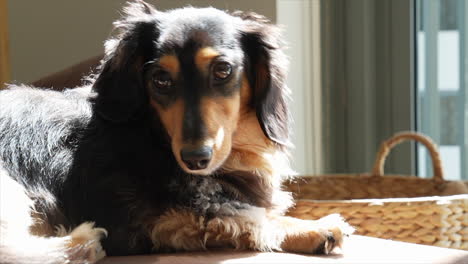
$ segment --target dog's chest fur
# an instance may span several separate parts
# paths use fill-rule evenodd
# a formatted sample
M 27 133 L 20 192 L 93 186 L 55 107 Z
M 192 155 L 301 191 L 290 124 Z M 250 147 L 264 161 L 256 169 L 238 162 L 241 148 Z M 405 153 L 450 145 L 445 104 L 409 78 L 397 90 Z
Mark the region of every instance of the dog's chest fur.
M 183 181 L 173 180 L 169 186 L 169 189 L 176 194 L 176 197 L 180 197 L 179 206 L 185 207 L 198 214 L 210 217 L 216 215 L 235 215 L 237 210 L 249 207 L 250 205 L 242 201 L 231 191 L 224 187 L 216 179 L 209 177 L 191 176 L 187 175 L 187 180 Z

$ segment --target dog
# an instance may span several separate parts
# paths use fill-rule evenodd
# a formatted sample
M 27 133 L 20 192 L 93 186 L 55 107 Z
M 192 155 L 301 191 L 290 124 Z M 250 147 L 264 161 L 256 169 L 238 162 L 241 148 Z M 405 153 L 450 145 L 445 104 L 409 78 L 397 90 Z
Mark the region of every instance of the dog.
M 83 86 L 58 92 L 21 85 L 12 85 L 0 92 L 0 232 L 0 263 L 92 263 L 107 255 L 130 255 L 174 251 L 195 251 L 222 247 L 263 251 L 278 251 L 327 254 L 342 244 L 344 238 L 354 230 L 336 214 L 314 221 L 285 217 L 285 211 L 293 205 L 291 194 L 282 189 L 282 182 L 292 177 L 294 173 L 289 166 L 289 116 L 287 104 L 289 91 L 285 83 L 287 63 L 279 28 L 264 17 L 253 13 L 236 12 L 231 14 L 212 8 L 199 9 L 191 7 L 162 12 L 142 1 L 134 1 L 125 5 L 123 17 L 114 23 L 116 34 L 105 43 L 105 56 L 96 72 L 88 77 Z

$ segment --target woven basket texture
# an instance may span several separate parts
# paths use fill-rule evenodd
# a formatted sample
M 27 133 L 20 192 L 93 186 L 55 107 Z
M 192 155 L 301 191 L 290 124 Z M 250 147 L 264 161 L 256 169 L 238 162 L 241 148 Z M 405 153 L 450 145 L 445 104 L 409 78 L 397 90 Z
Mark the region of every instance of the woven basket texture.
M 443 179 L 443 171 L 439 153 L 436 146 L 427 136 L 414 132 L 401 132 L 383 142 L 378 153 L 372 173 L 362 174 L 334 174 L 300 177 L 296 178 L 294 182 L 287 183 L 286 188 L 295 194 L 296 206 L 290 210 L 288 214 L 295 217 L 306 219 L 318 219 L 332 213 L 339 213 L 352 225 L 356 228 L 357 234 L 422 244 L 468 250 L 468 183 L 460 181 L 448 181 Z M 385 160 L 391 149 L 398 144 L 407 140 L 415 140 L 425 145 L 428 149 L 433 162 L 434 177 L 430 179 L 425 179 L 407 175 L 384 175 L 383 171 Z

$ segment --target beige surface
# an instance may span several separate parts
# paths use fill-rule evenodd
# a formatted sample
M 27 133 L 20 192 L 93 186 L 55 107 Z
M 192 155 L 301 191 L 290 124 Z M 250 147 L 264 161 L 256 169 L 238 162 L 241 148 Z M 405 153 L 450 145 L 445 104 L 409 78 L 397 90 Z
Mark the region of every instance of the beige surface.
M 353 263 L 442 263 L 468 263 L 468 251 L 464 251 L 419 245 L 360 236 L 352 236 L 347 240 L 342 253 L 326 256 L 312 256 L 282 253 L 235 252 L 211 252 L 166 254 L 145 256 L 127 257 L 110 257 L 103 260 L 97 264 L 124 264 L 128 263 L 137 264 L 152 264 L 156 263 L 163 264 L 181 264 L 190 263 L 197 264 L 224 263 L 228 264 L 239 263 L 245 264 L 258 263 Z

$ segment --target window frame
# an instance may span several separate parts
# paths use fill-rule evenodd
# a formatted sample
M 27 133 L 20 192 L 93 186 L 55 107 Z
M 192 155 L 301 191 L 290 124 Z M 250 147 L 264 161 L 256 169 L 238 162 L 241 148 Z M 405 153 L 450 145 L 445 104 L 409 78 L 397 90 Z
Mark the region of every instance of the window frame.
M 440 123 L 436 122 L 431 122 L 427 117 L 433 120 L 439 120 L 441 112 L 440 107 L 440 98 L 451 96 L 456 96 L 457 100 L 456 107 L 458 108 L 456 114 L 459 123 L 463 124 L 461 127 L 462 131 L 458 134 L 457 141 L 460 147 L 460 174 L 462 180 L 467 178 L 468 161 L 467 152 L 468 126 L 467 117 L 460 113 L 465 113 L 465 102 L 468 102 L 466 90 L 467 81 L 465 76 L 467 59 L 466 52 L 468 48 L 466 40 L 467 31 L 465 14 L 468 14 L 468 4 L 463 0 L 457 0 L 458 4 L 457 13 L 458 25 L 460 33 L 460 39 L 459 84 L 460 86 L 458 91 L 440 91 L 438 85 L 438 68 L 439 64 L 437 50 L 438 52 L 438 37 L 440 25 L 440 17 L 439 10 L 441 9 L 439 1 L 424 1 L 424 12 L 421 13 L 421 9 L 418 1 L 415 1 L 415 16 L 417 23 L 415 27 L 418 31 L 421 27 L 420 23 L 424 23 L 425 27 L 424 50 L 425 93 L 423 99 L 427 101 L 425 104 L 415 101 L 418 105 L 417 109 L 426 112 L 423 118 L 417 121 L 417 129 L 431 137 L 434 141 L 442 144 L 441 137 Z M 427 156 L 417 158 L 424 159 L 425 167 L 420 173 L 426 171 L 429 176 L 432 170 L 431 161 Z M 418 95 L 419 98 L 424 95 Z

